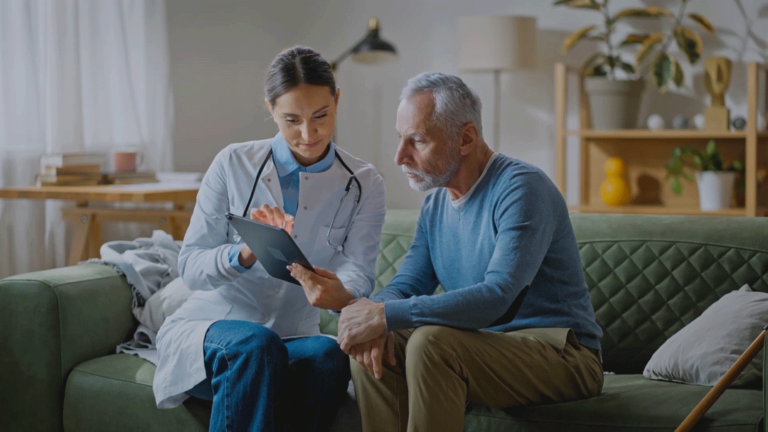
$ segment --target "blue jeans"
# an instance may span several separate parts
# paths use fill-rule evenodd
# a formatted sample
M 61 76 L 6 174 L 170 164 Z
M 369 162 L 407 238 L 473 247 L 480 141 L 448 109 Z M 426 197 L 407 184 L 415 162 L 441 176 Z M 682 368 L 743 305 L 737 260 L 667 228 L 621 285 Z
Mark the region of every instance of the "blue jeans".
M 349 357 L 340 350 L 335 340 L 321 336 L 309 337 L 285 342 L 273 331 L 261 325 L 244 321 L 225 320 L 216 322 L 208 329 L 204 344 L 206 379 L 187 392 L 190 396 L 213 401 L 209 431 L 327 431 L 330 427 L 350 381 Z

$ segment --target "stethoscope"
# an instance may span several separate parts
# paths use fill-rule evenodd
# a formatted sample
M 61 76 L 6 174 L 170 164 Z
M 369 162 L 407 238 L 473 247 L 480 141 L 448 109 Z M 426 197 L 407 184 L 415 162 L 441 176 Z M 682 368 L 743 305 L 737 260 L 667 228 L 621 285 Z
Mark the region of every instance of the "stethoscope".
M 352 225 L 352 220 L 360 201 L 362 192 L 361 184 L 354 173 L 342 159 L 339 155 L 339 151 L 335 151 L 335 157 L 350 174 L 350 178 L 345 188 L 327 233 L 327 244 L 335 251 L 329 262 L 333 261 L 338 254 L 343 250 L 343 246 L 346 241 L 347 237 Z M 349 193 L 353 182 L 357 184 L 357 190 L 353 207 L 348 217 L 342 239 L 340 244 L 334 244 L 331 238 L 331 231 L 335 225 L 336 219 L 343 205 L 345 199 Z M 265 167 L 268 161 L 272 159 L 273 153 L 271 148 L 259 169 L 252 188 L 249 199 L 241 217 L 247 218 L 249 209 L 260 178 Z

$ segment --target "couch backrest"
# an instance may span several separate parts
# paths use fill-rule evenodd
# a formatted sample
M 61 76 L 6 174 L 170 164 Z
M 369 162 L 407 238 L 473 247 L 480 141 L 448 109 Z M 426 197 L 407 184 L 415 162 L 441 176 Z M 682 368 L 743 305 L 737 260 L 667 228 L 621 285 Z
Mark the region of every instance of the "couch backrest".
M 748 284 L 755 290 L 768 292 L 768 218 L 572 214 L 571 219 L 576 235 L 585 276 L 598 322 L 603 330 L 602 344 L 605 370 L 620 373 L 640 373 L 651 356 L 664 341 L 697 317 L 709 306 L 727 293 Z M 377 262 L 377 292 L 390 281 L 410 246 L 419 212 L 415 210 L 389 210 L 387 214 Z M 328 315 L 323 318 L 324 332 L 335 333 L 335 320 Z
M 598 321 L 604 332 L 602 343 L 605 370 L 620 373 L 640 373 L 654 352 L 671 336 L 693 320 L 722 296 L 748 283 L 756 291 L 768 292 L 768 218 L 713 217 L 573 214 L 571 218 L 577 238 L 585 276 Z

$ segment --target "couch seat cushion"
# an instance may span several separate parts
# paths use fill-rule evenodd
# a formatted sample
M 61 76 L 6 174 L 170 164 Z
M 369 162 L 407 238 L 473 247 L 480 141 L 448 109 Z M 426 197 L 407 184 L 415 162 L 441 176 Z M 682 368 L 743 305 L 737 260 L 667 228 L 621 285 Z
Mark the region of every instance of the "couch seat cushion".
M 532 407 L 523 407 L 500 410 L 481 406 L 471 406 L 466 419 L 465 430 L 482 431 L 570 431 L 574 432 L 583 431 L 673 431 L 711 388 L 706 387 L 648 380 L 641 375 L 606 375 L 603 391 L 599 397 L 570 403 Z M 738 389 L 729 389 L 720 398 L 697 425 L 696 431 L 753 431 L 762 430 L 763 412 L 762 392 L 758 390 Z
M 117 432 L 148 431 L 207 431 L 210 414 L 210 403 L 192 398 L 188 399 L 182 406 L 168 410 L 161 410 L 156 407 L 152 387 L 153 378 L 156 368 L 153 364 L 136 356 L 124 354 L 116 354 L 87 361 L 75 367 L 68 377 L 65 391 L 63 420 L 65 430 L 83 432 L 108 430 Z
M 151 363 L 136 356 L 124 354 L 116 354 L 87 361 L 75 367 L 68 378 L 65 391 L 64 408 L 64 426 L 67 431 L 87 432 L 94 431 L 135 432 L 207 431 L 211 412 L 211 403 L 194 398 L 187 399 L 183 405 L 169 410 L 161 410 L 156 407 L 152 387 L 156 367 Z M 348 397 L 343 402 L 331 431 L 335 432 L 346 431 L 360 431 L 360 419 L 356 404 L 352 397 Z

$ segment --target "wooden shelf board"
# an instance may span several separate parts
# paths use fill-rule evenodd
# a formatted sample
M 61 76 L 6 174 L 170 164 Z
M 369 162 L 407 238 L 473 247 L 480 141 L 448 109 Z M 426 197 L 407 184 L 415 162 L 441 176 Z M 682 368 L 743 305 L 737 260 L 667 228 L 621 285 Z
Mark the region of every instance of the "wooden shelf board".
M 745 208 L 732 208 L 714 212 L 704 212 L 696 207 L 681 207 L 650 205 L 629 205 L 613 207 L 602 205 L 583 205 L 568 208 L 572 211 L 584 213 L 608 213 L 631 214 L 668 215 L 702 215 L 725 216 L 745 216 Z M 768 208 L 762 208 L 757 211 L 759 215 L 768 214 Z
M 629 129 L 625 130 L 572 130 L 566 131 L 567 135 L 591 139 L 693 139 L 746 139 L 747 133 L 743 131 L 717 131 L 695 130 L 661 130 L 657 131 L 644 129 Z M 768 138 L 768 132 L 761 132 L 757 134 L 761 138 Z

